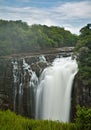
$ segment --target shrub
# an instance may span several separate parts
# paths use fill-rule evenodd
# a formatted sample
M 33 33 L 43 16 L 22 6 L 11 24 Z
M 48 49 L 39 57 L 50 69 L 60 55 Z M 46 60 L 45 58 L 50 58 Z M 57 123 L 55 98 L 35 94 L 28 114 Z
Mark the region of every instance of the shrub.
M 91 109 L 89 108 L 88 108 L 77 106 L 77 113 L 76 124 L 79 126 L 80 130 L 91 130 Z

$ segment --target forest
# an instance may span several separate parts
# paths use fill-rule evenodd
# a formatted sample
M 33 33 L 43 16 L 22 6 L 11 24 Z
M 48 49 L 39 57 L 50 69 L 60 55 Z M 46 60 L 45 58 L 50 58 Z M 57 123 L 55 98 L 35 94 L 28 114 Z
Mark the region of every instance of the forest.
M 45 25 L 33 25 L 29 26 L 27 23 L 20 21 L 22 20 L 14 21 L 10 21 L 0 20 L 0 52 L 0 56 L 5 55 L 15 54 L 18 53 L 24 53 L 37 52 L 42 50 L 46 50 L 52 48 L 57 48 L 67 46 L 75 46 L 76 42 L 77 42 L 78 36 L 74 34 L 70 34 L 72 33 L 66 30 L 62 27 L 53 26 L 49 27 Z

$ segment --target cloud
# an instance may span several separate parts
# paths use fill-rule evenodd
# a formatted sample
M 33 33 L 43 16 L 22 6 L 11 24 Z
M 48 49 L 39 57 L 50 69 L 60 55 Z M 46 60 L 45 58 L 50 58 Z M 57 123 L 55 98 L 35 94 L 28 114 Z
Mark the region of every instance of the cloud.
M 33 0 L 16 0 L 17 2 L 21 2 L 28 3 L 32 1 Z
M 53 25 L 60 26 L 64 27 L 69 30 L 73 33 L 78 33 L 78 30 L 83 26 L 89 22 L 91 21 L 91 2 L 89 1 L 84 1 L 80 2 L 68 2 L 61 4 L 63 3 L 56 4 L 56 7 L 47 8 L 29 7 L 15 7 L 1 6 L 0 9 L 0 17 L 1 19 L 12 20 L 22 20 L 28 23 L 29 25 L 34 24 L 40 24 L 44 25 L 44 24 L 49 26 Z M 30 1 L 28 0 L 22 0 L 25 1 Z
M 55 12 L 60 13 L 61 11 L 63 15 L 64 13 L 64 19 L 65 17 L 68 18 L 89 18 L 87 17 L 91 18 L 91 2 L 87 1 L 89 2 L 85 1 L 82 1 L 84 2 L 71 2 L 73 3 L 68 2 L 62 5 L 59 5 L 56 9 L 57 11 Z

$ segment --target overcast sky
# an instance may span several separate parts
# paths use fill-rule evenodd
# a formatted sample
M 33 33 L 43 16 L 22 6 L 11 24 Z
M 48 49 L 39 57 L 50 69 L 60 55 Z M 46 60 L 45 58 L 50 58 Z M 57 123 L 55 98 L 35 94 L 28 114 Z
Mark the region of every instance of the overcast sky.
M 28 23 L 29 25 L 34 24 L 39 24 L 51 26 L 51 25 L 64 27 L 66 30 L 70 30 L 73 33 L 78 34 L 80 29 L 84 26 L 85 26 L 89 23 L 91 23 L 91 0 L 0 0 L 0 19 L 9 20 L 21 20 Z

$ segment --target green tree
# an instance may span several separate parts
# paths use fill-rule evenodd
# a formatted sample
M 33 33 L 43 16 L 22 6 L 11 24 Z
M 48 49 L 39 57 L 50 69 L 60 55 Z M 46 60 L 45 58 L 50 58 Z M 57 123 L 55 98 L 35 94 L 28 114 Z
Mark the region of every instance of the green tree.
M 77 106 L 77 115 L 76 122 L 78 126 L 79 124 L 79 128 L 82 130 L 91 130 L 91 109 L 89 108 L 88 108 Z
M 45 25 L 34 25 L 30 26 L 26 24 L 28 23 L 23 22 L 20 20 L 16 21 L 12 21 L 0 20 L 0 50 L 0 55 L 6 55 L 16 53 L 23 53 L 39 51 L 43 49 L 53 48 L 57 47 L 68 46 L 75 46 L 76 40 L 76 36 L 75 36 L 68 31 L 64 30 L 64 28 L 53 26 L 49 27 Z

